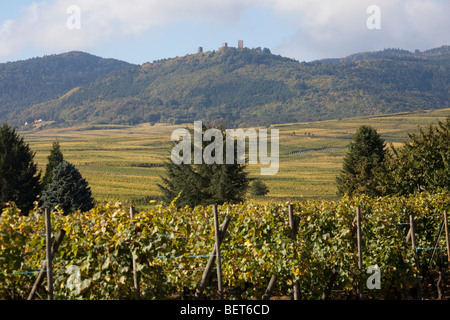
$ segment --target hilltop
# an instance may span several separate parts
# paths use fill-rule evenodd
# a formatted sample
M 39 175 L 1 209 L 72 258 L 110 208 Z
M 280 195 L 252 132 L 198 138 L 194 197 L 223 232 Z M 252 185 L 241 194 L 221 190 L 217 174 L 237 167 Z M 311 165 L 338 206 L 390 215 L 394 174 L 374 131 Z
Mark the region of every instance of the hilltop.
M 0 121 L 11 120 L 18 114 L 22 112 L 26 113 L 28 108 L 34 105 L 54 99 L 62 96 L 69 91 L 77 87 L 94 81 L 113 72 L 128 68 L 131 64 L 121 61 L 113 59 L 106 59 L 82 52 L 74 51 L 57 55 L 52 55 L 25 60 L 0 64 Z M 24 120 L 20 118 L 20 123 Z
M 191 123 L 195 120 L 226 122 L 230 126 L 252 126 L 279 123 L 311 121 L 383 114 L 410 111 L 449 108 L 450 50 L 448 45 L 423 52 L 413 52 L 397 49 L 389 49 L 378 52 L 356 54 L 342 59 L 331 59 L 306 63 L 272 54 L 268 49 L 239 49 L 231 47 L 136 65 L 98 58 L 94 61 L 91 55 L 77 52 L 76 59 L 62 64 L 61 60 L 68 59 L 64 55 L 39 58 L 11 64 L 5 73 L 5 64 L 0 65 L 0 89 L 9 84 L 10 90 L 0 90 L 0 121 L 6 121 L 18 125 L 38 119 L 53 121 L 54 125 L 65 126 L 79 123 L 102 124 L 135 124 L 143 122 L 161 122 L 174 124 Z M 53 70 L 47 78 L 38 72 L 28 73 L 23 65 L 29 65 L 28 70 L 38 63 L 45 70 Z M 24 81 L 14 81 L 21 74 Z M 22 94 L 23 99 L 17 99 L 17 94 Z

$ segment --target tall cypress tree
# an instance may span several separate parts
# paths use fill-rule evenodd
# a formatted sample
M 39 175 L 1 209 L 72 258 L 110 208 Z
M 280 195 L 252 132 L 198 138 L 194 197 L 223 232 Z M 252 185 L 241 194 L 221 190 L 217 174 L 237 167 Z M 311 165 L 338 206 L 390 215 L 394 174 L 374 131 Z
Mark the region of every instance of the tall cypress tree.
M 357 130 L 353 141 L 349 144 L 349 149 L 343 160 L 343 167 L 340 174 L 337 178 L 338 188 L 338 194 L 342 195 L 346 194 L 350 196 L 361 194 L 366 194 L 370 196 L 378 196 L 380 192 L 377 187 L 378 183 L 376 178 L 376 174 L 385 158 L 386 148 L 384 140 L 372 126 L 364 125 Z
M 42 181 L 42 189 L 45 190 L 46 186 L 51 182 L 53 170 L 62 162 L 64 161 L 64 158 L 61 150 L 60 145 L 58 140 L 55 140 L 52 145 L 52 148 L 48 157 L 48 162 L 46 166 L 46 169 L 45 174 Z
M 35 153 L 30 150 L 29 144 L 25 143 L 23 138 L 18 135 L 14 129 L 4 123 L 0 129 L 0 208 L 5 203 L 12 201 L 22 210 L 21 215 L 28 215 L 29 211 L 33 209 L 33 204 L 41 190 L 39 181 L 40 179 L 40 173 L 37 169 L 37 165 L 33 161 Z
M 51 181 L 47 186 L 46 190 L 43 191 L 42 200 L 42 207 L 53 209 L 57 206 L 62 209 L 65 216 L 77 210 L 88 211 L 94 207 L 94 200 L 92 197 L 90 188 L 87 182 L 73 164 L 63 160 L 53 171 Z

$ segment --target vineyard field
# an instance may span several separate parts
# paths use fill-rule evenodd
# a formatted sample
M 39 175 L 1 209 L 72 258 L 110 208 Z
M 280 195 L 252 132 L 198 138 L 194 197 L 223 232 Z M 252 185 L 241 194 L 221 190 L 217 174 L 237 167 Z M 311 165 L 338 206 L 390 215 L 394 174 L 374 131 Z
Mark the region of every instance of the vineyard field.
M 53 140 L 58 139 L 65 159 L 75 165 L 90 184 L 93 195 L 99 204 L 106 202 L 131 201 L 140 209 L 152 209 L 149 200 L 158 200 L 161 194 L 157 186 L 165 172 L 162 163 L 170 158 L 171 144 L 171 133 L 176 129 L 194 125 L 191 123 L 182 125 L 144 124 L 133 126 L 113 125 L 88 125 L 69 128 L 45 128 L 20 132 L 32 150 L 36 152 L 35 160 L 40 170 L 44 173 Z M 268 129 L 278 129 L 280 134 L 279 172 L 272 176 L 260 176 L 260 164 L 248 166 L 249 179 L 261 178 L 271 191 L 265 196 L 253 196 L 249 193 L 246 198 L 247 202 L 260 203 L 307 200 L 337 200 L 336 177 L 342 167 L 342 160 L 355 133 L 360 126 L 366 124 L 373 126 L 388 143 L 392 143 L 396 146 L 408 139 L 407 133 L 417 131 L 419 126 L 425 126 L 436 121 L 445 119 L 450 113 L 450 109 L 436 110 L 334 120 L 273 125 Z

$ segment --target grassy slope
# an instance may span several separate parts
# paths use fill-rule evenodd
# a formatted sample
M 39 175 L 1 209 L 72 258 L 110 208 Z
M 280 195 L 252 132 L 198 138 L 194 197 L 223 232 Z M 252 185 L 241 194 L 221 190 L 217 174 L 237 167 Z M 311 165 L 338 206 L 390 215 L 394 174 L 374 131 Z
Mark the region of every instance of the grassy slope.
M 76 165 L 90 184 L 95 198 L 99 201 L 132 201 L 140 207 L 148 205 L 148 200 L 160 195 L 156 184 L 160 181 L 159 175 L 164 175 L 164 170 L 160 167 L 141 167 L 149 164 L 160 165 L 168 158 L 170 150 L 170 137 L 173 130 L 183 126 L 158 124 L 154 126 L 144 124 L 136 126 L 88 126 L 65 129 L 49 129 L 21 132 L 36 154 L 35 159 L 44 172 L 52 141 L 58 137 L 65 158 Z M 407 139 L 407 133 L 417 130 L 418 126 L 425 126 L 432 122 L 450 116 L 450 109 L 428 112 L 405 113 L 374 117 L 365 117 L 305 123 L 276 125 L 270 128 L 280 129 L 280 168 L 278 174 L 273 176 L 259 176 L 259 165 L 249 167 L 250 178 L 263 178 L 271 191 L 267 196 L 251 199 L 256 202 L 281 201 L 293 199 L 336 199 L 335 177 L 339 172 L 346 149 L 358 127 L 363 124 L 373 125 L 386 141 L 398 144 Z

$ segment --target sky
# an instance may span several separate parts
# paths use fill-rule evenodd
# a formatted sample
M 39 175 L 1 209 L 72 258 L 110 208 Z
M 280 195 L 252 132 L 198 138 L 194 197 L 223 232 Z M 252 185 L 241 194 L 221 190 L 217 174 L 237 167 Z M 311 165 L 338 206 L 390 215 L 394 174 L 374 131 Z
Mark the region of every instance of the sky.
M 269 48 L 272 53 L 302 61 L 343 57 L 357 52 L 376 51 L 388 48 L 397 48 L 413 51 L 417 49 L 421 51 L 450 44 L 450 0 L 140 0 L 0 0 L 0 63 L 72 51 L 82 51 L 106 58 L 114 58 L 137 64 L 196 53 L 199 46 L 205 51 L 217 50 L 226 41 L 229 46 L 238 47 L 238 40 L 243 40 L 246 48 Z

